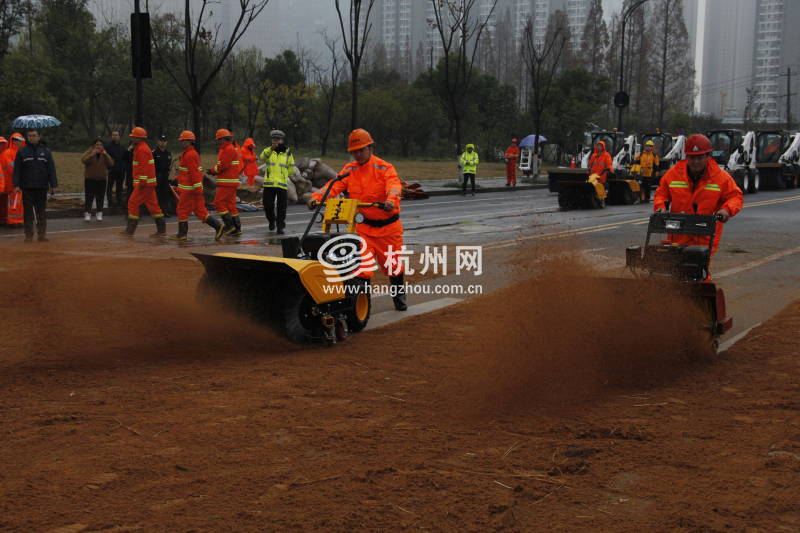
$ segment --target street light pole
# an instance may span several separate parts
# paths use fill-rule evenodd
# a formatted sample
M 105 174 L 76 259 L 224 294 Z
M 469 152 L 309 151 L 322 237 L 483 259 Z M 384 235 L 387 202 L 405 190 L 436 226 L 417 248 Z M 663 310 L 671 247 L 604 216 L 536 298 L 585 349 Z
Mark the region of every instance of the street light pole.
M 625 36 L 625 29 L 628 17 L 632 14 L 634 10 L 649 0 L 640 0 L 629 7 L 624 13 L 622 18 L 621 33 L 620 71 L 619 76 L 619 94 L 624 93 L 624 66 Z M 623 131 L 623 109 L 628 105 L 627 103 L 615 102 L 618 108 L 618 118 L 617 131 Z
M 138 34 L 134 43 L 135 51 L 135 56 L 138 63 L 135 68 L 136 76 L 136 110 L 135 125 L 139 126 L 143 126 L 143 95 L 142 66 L 142 53 L 141 38 Z M 134 7 L 135 16 L 139 34 L 142 30 L 140 17 L 140 0 L 134 0 Z

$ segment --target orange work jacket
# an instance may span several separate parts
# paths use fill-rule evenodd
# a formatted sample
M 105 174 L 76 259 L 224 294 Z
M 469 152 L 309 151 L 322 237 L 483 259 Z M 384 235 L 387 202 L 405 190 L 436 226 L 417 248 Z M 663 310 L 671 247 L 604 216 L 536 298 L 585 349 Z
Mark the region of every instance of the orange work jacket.
M 185 148 L 180 156 L 178 166 L 179 173 L 177 177 L 178 187 L 181 190 L 202 193 L 203 189 L 203 179 L 202 168 L 199 154 L 194 146 L 190 145 Z
M 670 202 L 670 212 L 707 215 L 711 215 L 724 208 L 732 217 L 743 208 L 743 193 L 731 176 L 709 157 L 706 169 L 703 175 L 696 183 L 689 177 L 686 160 L 678 162 L 662 177 L 654 198 L 654 209 L 666 209 L 666 202 Z M 707 236 L 668 235 L 669 241 L 675 243 L 707 246 L 709 241 Z M 723 230 L 723 224 L 718 223 L 712 250 L 712 255 L 718 249 Z
M 239 177 L 241 173 L 242 169 L 241 163 L 238 152 L 233 144 L 229 141 L 223 143 L 220 147 L 218 153 L 218 159 L 216 164 L 210 172 L 217 177 L 217 187 L 228 187 L 237 188 L 240 183 Z
M 133 185 L 143 187 L 156 187 L 156 176 L 154 160 L 152 150 L 146 141 L 139 141 L 134 148 L 133 152 L 132 165 L 133 170 L 132 175 Z
M 354 161 L 347 164 L 343 167 L 339 174 L 349 173 L 348 177 L 335 183 L 328 182 L 319 192 L 313 194 L 312 198 L 319 201 L 326 189 L 330 188 L 329 198 L 333 198 L 346 191 L 350 197 L 366 203 L 392 201 L 396 207 L 388 212 L 376 207 L 360 208 L 359 210 L 366 219 L 380 221 L 398 217 L 395 221 L 385 226 L 376 227 L 363 223 L 357 225 L 357 233 L 371 236 L 403 235 L 402 223 L 399 218 L 402 187 L 401 182 L 393 165 L 373 155 L 363 166 Z

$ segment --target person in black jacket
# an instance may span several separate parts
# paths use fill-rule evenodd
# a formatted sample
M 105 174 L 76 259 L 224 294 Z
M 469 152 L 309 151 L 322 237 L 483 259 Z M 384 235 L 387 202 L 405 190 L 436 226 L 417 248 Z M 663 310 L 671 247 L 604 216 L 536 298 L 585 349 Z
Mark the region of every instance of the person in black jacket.
M 156 188 L 158 202 L 165 216 L 175 216 L 176 210 L 175 194 L 170 188 L 169 178 L 172 164 L 172 157 L 171 153 L 167 148 L 167 139 L 165 135 L 161 135 L 158 141 L 157 146 L 152 152 L 155 166 L 157 183 Z
M 123 206 L 123 189 L 125 177 L 125 168 L 124 155 L 126 151 L 120 142 L 120 135 L 119 131 L 115 130 L 111 132 L 111 141 L 104 146 L 106 152 L 113 160 L 114 165 L 109 171 L 106 192 L 108 206 L 116 205 Z M 116 185 L 116 195 L 114 195 L 114 189 Z M 116 203 L 113 202 L 115 196 Z
M 48 189 L 54 190 L 58 187 L 55 166 L 51 152 L 40 140 L 38 130 L 29 130 L 27 135 L 28 143 L 20 149 L 17 153 L 14 165 L 13 184 L 15 191 L 22 190 L 24 217 L 25 242 L 32 242 L 34 221 L 35 218 L 39 242 L 47 242 L 46 231 L 46 206 Z

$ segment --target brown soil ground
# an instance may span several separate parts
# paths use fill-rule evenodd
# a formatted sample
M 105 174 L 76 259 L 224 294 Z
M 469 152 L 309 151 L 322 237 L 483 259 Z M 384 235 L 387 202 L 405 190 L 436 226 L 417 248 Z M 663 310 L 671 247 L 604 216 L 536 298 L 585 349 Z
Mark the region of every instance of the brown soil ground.
M 332 349 L 291 347 L 274 334 L 222 309 L 197 307 L 193 287 L 202 272 L 196 261 L 67 256 L 52 243 L 20 255 L 1 248 L 0 302 L 5 310 L 0 345 L 0 530 L 72 533 L 84 531 L 597 531 L 764 532 L 800 530 L 800 362 L 797 357 L 800 303 L 795 303 L 720 357 L 697 357 L 704 343 L 679 299 L 665 299 L 658 287 L 638 286 L 633 291 L 592 280 L 569 260 L 539 264 L 537 279 L 383 329 L 364 332 Z

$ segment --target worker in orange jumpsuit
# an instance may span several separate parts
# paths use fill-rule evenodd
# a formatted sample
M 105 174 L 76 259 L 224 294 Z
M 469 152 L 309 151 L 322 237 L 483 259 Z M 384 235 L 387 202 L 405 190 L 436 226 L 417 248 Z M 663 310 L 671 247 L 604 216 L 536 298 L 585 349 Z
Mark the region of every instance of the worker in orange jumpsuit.
M 215 229 L 215 240 L 219 240 L 222 236 L 223 228 L 221 222 L 209 214 L 205 206 L 205 198 L 203 192 L 203 170 L 200 157 L 194 145 L 197 136 L 191 131 L 185 130 L 180 134 L 178 139 L 183 147 L 183 151 L 179 158 L 177 179 L 179 195 L 179 200 L 177 208 L 178 226 L 178 233 L 170 238 L 180 241 L 185 241 L 188 237 L 188 223 L 189 217 L 192 213 L 199 219 Z
M 132 176 L 133 190 L 128 201 L 128 217 L 126 230 L 119 233 L 119 235 L 131 238 L 135 233 L 139 221 L 140 207 L 144 203 L 156 224 L 156 232 L 150 237 L 166 237 L 166 222 L 157 199 L 156 188 L 157 183 L 153 153 L 147 142 L 147 133 L 144 128 L 138 126 L 133 128 L 129 136 L 134 144 L 132 162 Z
M 255 185 L 255 177 L 258 173 L 257 157 L 256 150 L 256 144 L 252 138 L 247 138 L 244 142 L 241 152 L 242 156 L 242 164 L 244 167 L 243 172 L 246 177 L 248 186 L 252 186 Z
M 5 180 L 4 169 L 2 164 L 3 154 L 6 150 L 8 146 L 8 141 L 4 137 L 0 136 L 0 200 L 4 199 L 3 194 L 5 187 Z M 5 204 L 0 204 L 0 225 L 4 219 L 5 221 L 6 213 Z
M 512 143 L 506 150 L 504 154 L 506 161 L 506 167 L 507 181 L 506 186 L 516 186 L 516 168 L 518 160 L 520 156 L 520 149 L 517 144 L 518 142 L 517 138 L 512 138 L 511 143 Z
M 218 129 L 215 135 L 219 148 L 216 165 L 207 171 L 210 175 L 216 176 L 216 193 L 214 203 L 217 212 L 224 222 L 223 235 L 229 235 L 238 236 L 242 234 L 239 213 L 236 203 L 236 191 L 240 183 L 239 177 L 242 172 L 242 167 L 238 152 L 232 141 L 233 137 L 230 131 L 226 129 Z
M 403 268 L 397 253 L 403 249 L 403 229 L 400 217 L 401 182 L 393 165 L 375 156 L 373 152 L 373 139 L 365 129 L 356 129 L 349 134 L 347 150 L 351 153 L 353 160 L 342 168 L 339 175 L 349 173 L 347 177 L 335 182 L 329 182 L 318 192 L 313 194 L 308 203 L 309 209 L 314 209 L 322 197 L 325 191 L 329 190 L 328 196 L 332 198 L 346 191 L 350 197 L 365 203 L 382 202 L 384 207 L 363 207 L 358 209 L 365 219 L 355 227 L 358 234 L 366 244 L 364 255 L 371 253 L 384 273 L 388 275 L 392 286 L 393 302 L 396 310 L 403 311 L 407 309 Z M 374 274 L 372 270 L 361 269 L 358 275 L 367 284 Z
M 599 181 L 605 185 L 608 175 L 612 171 L 613 163 L 610 153 L 606 149 L 605 142 L 601 140 L 596 143 L 593 154 L 590 157 L 588 162 L 590 171 L 590 175 L 597 174 L 599 178 Z
M 0 224 L 5 224 L 11 227 L 21 227 L 24 221 L 23 210 L 22 193 L 14 190 L 12 179 L 17 152 L 25 145 L 25 138 L 18 132 L 11 135 L 11 143 L 3 152 L 0 158 L 0 165 L 4 176 L 6 176 L 4 187 L 0 192 L 4 193 L 0 197 L 0 203 L 3 207 L 0 211 Z
M 686 159 L 677 163 L 662 177 L 654 198 L 654 211 L 662 212 L 684 213 L 706 215 L 716 214 L 721 222 L 725 223 L 743 208 L 743 193 L 730 175 L 708 156 L 712 149 L 711 143 L 705 135 L 695 133 L 686 140 L 685 148 Z M 685 235 L 667 235 L 668 242 L 680 244 L 708 246 L 710 237 Z M 724 227 L 718 224 L 711 251 L 712 255 L 717 251 Z

